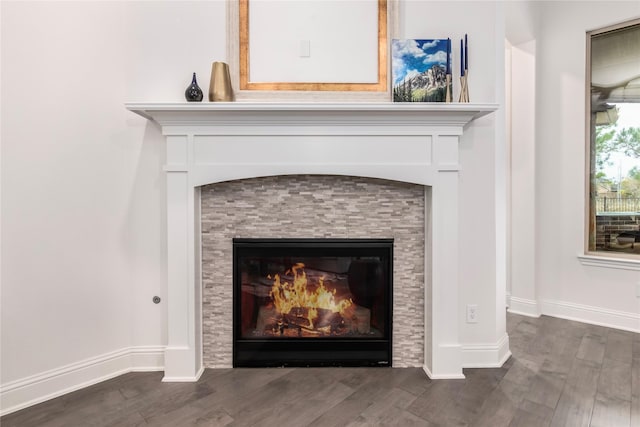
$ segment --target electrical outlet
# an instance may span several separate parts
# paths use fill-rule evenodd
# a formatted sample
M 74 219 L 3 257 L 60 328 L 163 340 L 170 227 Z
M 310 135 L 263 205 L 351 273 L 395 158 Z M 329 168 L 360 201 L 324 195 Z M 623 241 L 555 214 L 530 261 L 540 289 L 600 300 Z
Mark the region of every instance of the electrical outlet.
M 467 316 L 467 323 L 477 323 L 478 307 L 476 304 L 468 304 L 467 307 L 466 318 Z

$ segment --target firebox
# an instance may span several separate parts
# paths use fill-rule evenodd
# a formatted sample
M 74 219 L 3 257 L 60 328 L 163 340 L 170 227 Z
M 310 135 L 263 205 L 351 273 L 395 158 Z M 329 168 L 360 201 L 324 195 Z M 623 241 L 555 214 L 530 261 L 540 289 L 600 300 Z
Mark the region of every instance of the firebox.
M 234 292 L 233 337 L 233 367 L 322 366 L 391 366 L 393 239 L 238 239 L 233 239 L 233 274 Z

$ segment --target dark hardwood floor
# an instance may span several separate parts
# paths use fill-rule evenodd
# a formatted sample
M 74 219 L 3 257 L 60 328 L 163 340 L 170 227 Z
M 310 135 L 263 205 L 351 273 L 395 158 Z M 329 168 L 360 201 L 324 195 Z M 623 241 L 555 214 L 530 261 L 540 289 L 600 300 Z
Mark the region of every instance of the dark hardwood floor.
M 640 426 L 640 334 L 621 331 L 543 316 L 537 319 L 508 314 L 508 328 L 513 356 L 501 369 L 465 369 L 466 379 L 430 381 L 420 369 L 354 368 L 242 369 L 207 370 L 198 383 L 161 383 L 162 373 L 131 373 L 0 418 L 1 427 L 56 426 L 303 426 L 535 426 Z

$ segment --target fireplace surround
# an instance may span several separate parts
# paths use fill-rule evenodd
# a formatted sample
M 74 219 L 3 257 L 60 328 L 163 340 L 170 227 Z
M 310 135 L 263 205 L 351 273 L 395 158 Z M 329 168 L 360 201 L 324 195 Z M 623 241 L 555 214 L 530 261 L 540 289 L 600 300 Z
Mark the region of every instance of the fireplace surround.
M 431 378 L 462 378 L 462 351 L 460 343 L 460 313 L 458 301 L 458 170 L 458 143 L 467 123 L 497 109 L 494 104 L 402 104 L 380 103 L 234 103 L 180 104 L 127 104 L 127 108 L 159 124 L 166 139 L 168 271 L 167 313 L 168 323 L 168 344 L 165 351 L 165 381 L 196 381 L 203 369 L 201 252 L 200 233 L 200 192 L 203 185 L 250 178 L 301 174 L 367 177 L 422 185 L 430 212 L 425 217 L 425 236 L 424 321 L 423 368 Z
M 205 367 L 216 368 L 231 367 L 233 363 L 232 334 L 232 289 L 229 278 L 233 276 L 233 239 L 238 238 L 272 239 L 276 237 L 291 239 L 301 238 L 322 239 L 393 239 L 393 306 L 393 367 L 421 367 L 424 362 L 424 332 L 425 235 L 426 213 L 431 209 L 425 204 L 425 187 L 415 184 L 370 178 L 333 175 L 279 175 L 221 182 L 201 187 L 200 195 L 201 239 L 202 255 L 203 363 Z

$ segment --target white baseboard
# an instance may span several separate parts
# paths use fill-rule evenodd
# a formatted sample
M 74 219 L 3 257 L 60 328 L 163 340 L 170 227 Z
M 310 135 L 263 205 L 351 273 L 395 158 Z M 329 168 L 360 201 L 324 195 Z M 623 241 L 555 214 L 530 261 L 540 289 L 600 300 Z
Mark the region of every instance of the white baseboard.
M 162 380 L 162 382 L 197 382 L 201 376 L 204 372 L 204 366 L 201 366 L 197 373 L 193 376 L 179 377 L 177 376 L 169 377 L 165 375 Z
M 505 333 L 497 343 L 486 345 L 462 345 L 462 364 L 463 368 L 494 368 L 501 367 L 508 359 L 511 355 L 509 348 L 509 336 Z
M 547 300 L 541 300 L 540 303 L 542 314 L 565 319 L 612 328 L 630 331 L 640 333 L 640 314 L 619 311 L 559 301 Z
M 508 306 L 508 311 L 511 313 L 523 315 L 530 317 L 540 317 L 541 314 L 539 305 L 536 300 L 532 300 L 516 297 L 511 296 Z
M 437 379 L 465 379 L 465 378 L 464 374 L 453 374 L 449 375 L 447 374 L 441 375 L 437 375 L 433 374 L 427 366 L 428 365 L 423 365 L 422 367 L 424 371 L 430 379 L 436 380 Z
M 140 346 L 126 348 L 81 361 L 25 378 L 0 385 L 0 416 L 6 415 L 13 412 L 115 377 L 129 372 L 160 371 L 164 369 L 164 346 Z

